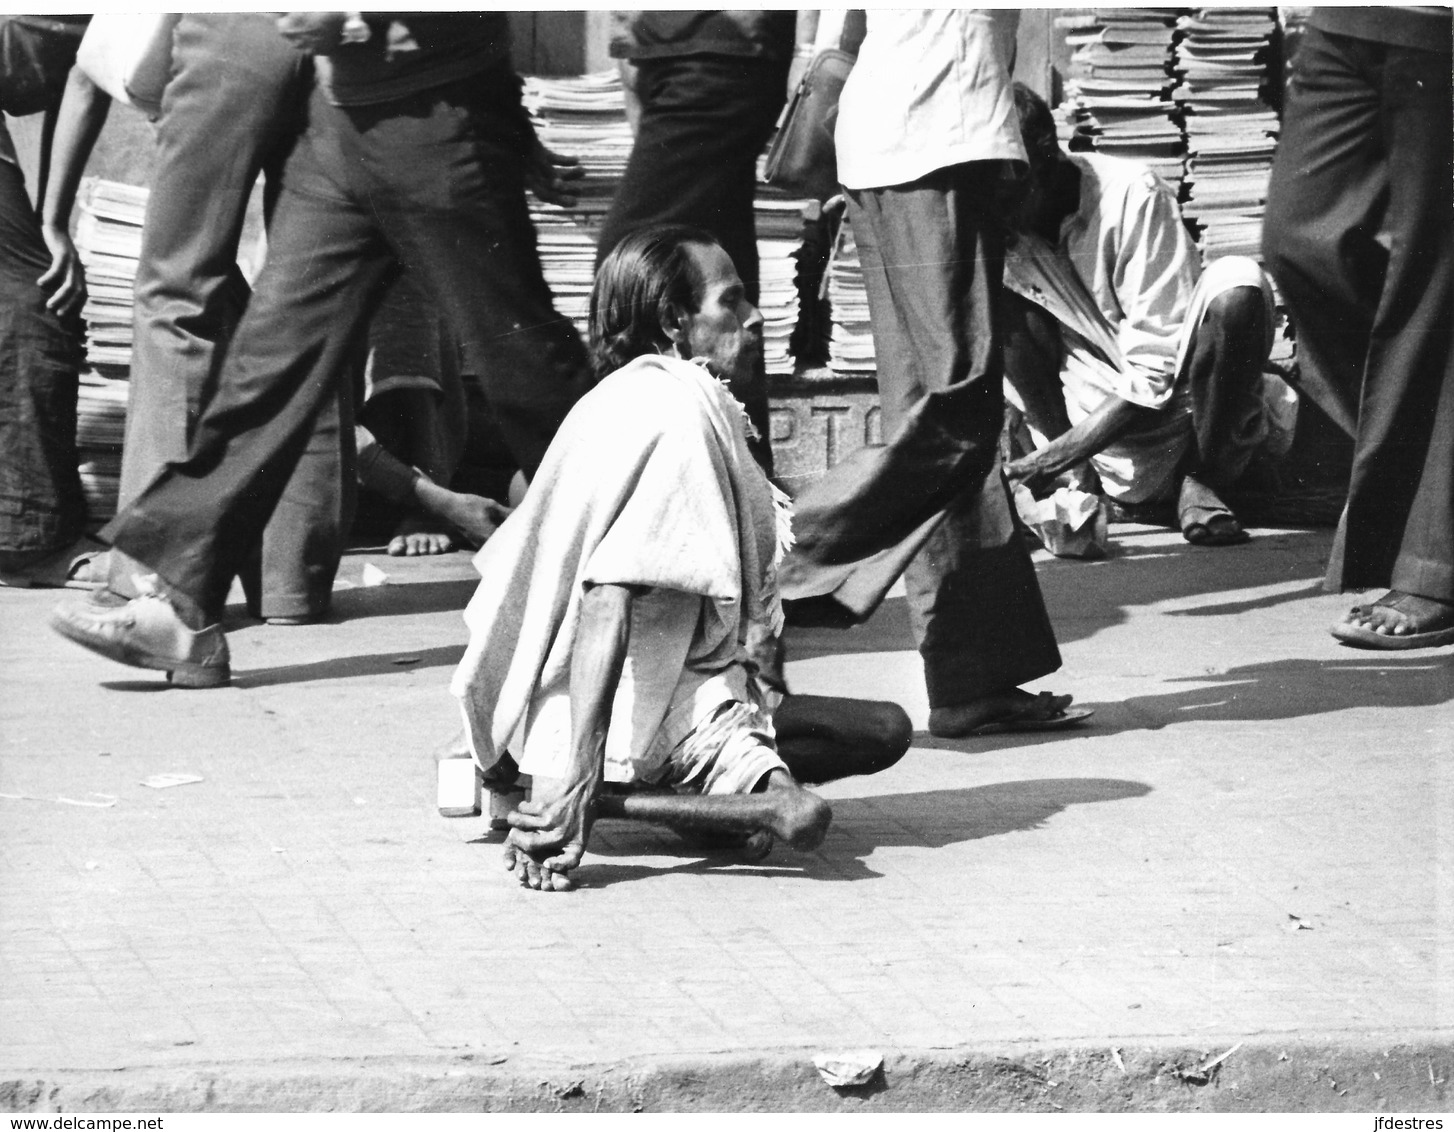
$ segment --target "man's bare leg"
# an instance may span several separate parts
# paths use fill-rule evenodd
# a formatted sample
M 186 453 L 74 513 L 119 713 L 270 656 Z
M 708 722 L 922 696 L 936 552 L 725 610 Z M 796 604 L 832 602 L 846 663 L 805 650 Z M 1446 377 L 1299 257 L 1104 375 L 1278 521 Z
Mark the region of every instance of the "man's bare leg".
M 772 716 L 780 755 L 798 782 L 821 784 L 849 776 L 874 774 L 896 763 L 912 743 L 913 727 L 906 713 L 897 704 L 835 697 L 788 694 Z
M 768 774 L 764 788 L 751 794 L 702 796 L 667 793 L 602 794 L 595 800 L 593 817 L 616 817 L 661 824 L 686 833 L 727 834 L 747 838 L 764 832 L 804 852 L 817 847 L 823 841 L 832 818 L 829 803 L 801 787 L 788 773 L 778 768 Z M 536 797 L 508 816 L 512 829 L 505 847 L 505 863 L 524 886 L 544 891 L 568 891 L 576 886 L 569 873 L 579 858 L 562 860 L 559 843 L 536 839 L 551 792 L 560 788 L 558 781 L 534 779 Z
M 801 787 L 788 772 L 777 768 L 768 774 L 764 789 L 750 794 L 722 795 L 695 795 L 664 793 L 631 793 L 601 796 L 597 801 L 597 815 L 632 819 L 668 825 L 681 831 L 749 835 L 764 830 L 800 850 L 810 850 L 822 843 L 831 820 L 831 808 L 826 801 Z

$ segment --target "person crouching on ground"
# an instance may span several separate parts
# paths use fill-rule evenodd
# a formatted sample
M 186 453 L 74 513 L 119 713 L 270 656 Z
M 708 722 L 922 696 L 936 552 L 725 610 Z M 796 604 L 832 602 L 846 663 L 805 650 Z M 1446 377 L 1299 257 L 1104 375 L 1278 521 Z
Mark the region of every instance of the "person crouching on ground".
M 798 784 L 879 771 L 899 760 L 913 736 L 907 715 L 895 704 L 784 694 L 771 669 L 782 618 L 775 569 L 791 540 L 789 502 L 763 475 L 749 452 L 746 415 L 725 384 L 751 368 L 761 347 L 762 314 L 749 302 L 731 259 L 707 233 L 683 226 L 654 226 L 627 236 L 600 267 L 591 304 L 592 358 L 601 382 L 569 413 L 520 506 L 474 560 L 483 580 L 464 614 L 472 636 L 451 688 L 462 704 L 471 750 L 480 768 L 497 779 L 510 758 L 533 780 L 533 798 L 510 815 L 505 860 L 524 886 L 544 890 L 571 889 L 596 816 L 628 817 L 670 825 L 683 833 L 734 837 L 759 856 L 776 837 L 804 851 L 821 844 L 831 819 L 829 804 Z
M 1006 377 L 1033 430 L 1048 439 L 1037 450 L 1006 465 L 1006 475 L 1037 491 L 1065 472 L 1090 491 L 1096 479 L 1109 498 L 1131 505 L 1172 497 L 1183 536 L 1196 545 L 1228 545 L 1249 537 L 1218 493 L 1239 477 L 1270 430 L 1263 384 L 1280 382 L 1262 375 L 1272 345 L 1274 312 L 1271 284 L 1255 261 L 1243 256 L 1224 256 L 1202 268 L 1172 189 L 1141 163 L 1092 153 L 1062 153 L 1047 103 L 1018 82 L 1013 95 L 1030 169 L 1028 195 L 1016 223 L 1019 234 L 1006 259 L 1003 325 Z

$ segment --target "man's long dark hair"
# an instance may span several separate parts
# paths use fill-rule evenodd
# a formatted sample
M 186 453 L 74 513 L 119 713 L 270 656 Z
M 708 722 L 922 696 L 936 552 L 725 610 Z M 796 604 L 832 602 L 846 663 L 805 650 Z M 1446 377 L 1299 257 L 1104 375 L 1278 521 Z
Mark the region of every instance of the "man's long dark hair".
M 662 325 L 674 313 L 692 313 L 699 309 L 702 278 L 685 246 L 689 244 L 713 246 L 718 242 L 704 230 L 684 225 L 657 225 L 635 231 L 623 239 L 603 261 L 597 273 L 590 303 L 591 362 L 598 380 L 643 354 L 658 353 L 670 341 Z

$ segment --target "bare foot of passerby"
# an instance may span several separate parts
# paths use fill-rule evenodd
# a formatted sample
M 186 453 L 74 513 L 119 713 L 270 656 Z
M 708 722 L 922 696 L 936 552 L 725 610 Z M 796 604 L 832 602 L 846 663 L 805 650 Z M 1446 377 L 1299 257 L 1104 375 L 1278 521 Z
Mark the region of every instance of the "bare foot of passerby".
M 386 549 L 390 556 L 423 556 L 447 554 L 456 549 L 455 540 L 449 532 L 443 529 L 439 521 L 420 516 L 409 515 L 401 521 Z
M 1352 646 L 1379 649 L 1403 649 L 1441 646 L 1454 643 L 1454 603 L 1391 589 L 1374 603 L 1356 605 L 1330 630 L 1336 638 Z

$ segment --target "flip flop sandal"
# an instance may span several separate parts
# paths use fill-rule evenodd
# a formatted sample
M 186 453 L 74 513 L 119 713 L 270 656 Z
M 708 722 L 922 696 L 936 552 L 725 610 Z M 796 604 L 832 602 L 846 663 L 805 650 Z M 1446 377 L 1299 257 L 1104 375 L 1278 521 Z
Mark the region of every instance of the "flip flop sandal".
M 1073 727 L 1083 722 L 1094 714 L 1094 708 L 1070 708 L 1049 717 L 1016 717 L 988 722 L 965 732 L 969 736 L 979 736 L 1005 733 L 1053 731 Z
M 1341 642 L 1352 647 L 1385 651 L 1398 651 L 1421 648 L 1431 648 L 1454 644 L 1454 624 L 1422 632 L 1398 635 L 1377 633 L 1371 629 L 1345 622 L 1337 622 L 1330 629 L 1331 634 Z M 1381 599 L 1371 605 L 1398 608 L 1398 600 L 1389 601 Z M 1372 607 L 1359 605 L 1352 608 L 1355 613 Z
M 0 586 L 16 588 L 54 588 L 95 589 L 103 587 L 107 580 L 106 556 L 109 550 L 103 545 L 86 538 L 60 552 L 48 556 L 21 570 L 0 572 Z M 87 543 L 87 549 L 76 551 L 75 547 Z

